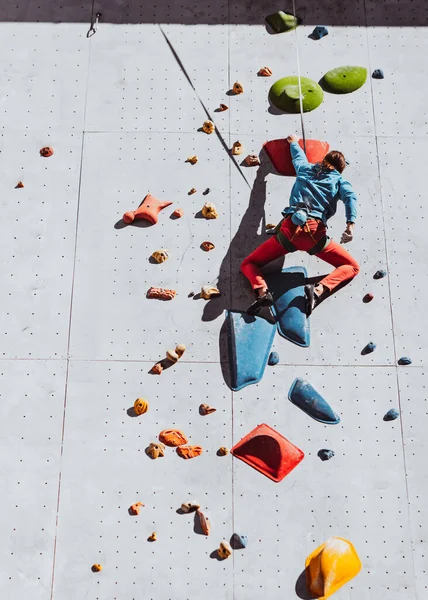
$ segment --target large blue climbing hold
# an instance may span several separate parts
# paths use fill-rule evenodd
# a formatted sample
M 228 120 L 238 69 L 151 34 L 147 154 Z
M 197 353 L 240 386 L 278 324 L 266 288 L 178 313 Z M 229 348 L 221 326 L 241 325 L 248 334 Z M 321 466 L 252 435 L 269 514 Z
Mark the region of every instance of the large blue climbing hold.
M 340 418 L 332 409 L 325 399 L 315 390 L 311 384 L 300 378 L 296 378 L 291 387 L 288 394 L 289 400 L 314 419 L 325 424 L 337 424 L 340 422 Z
M 318 40 L 327 35 L 328 35 L 328 30 L 326 27 L 322 26 L 316 26 L 311 35 L 312 39 Z
M 267 282 L 274 299 L 274 303 L 272 307 L 272 311 L 276 319 L 278 332 L 281 336 L 298 345 L 304 347 L 308 347 L 310 343 L 310 334 L 309 321 L 306 315 L 306 302 L 304 290 L 307 274 L 306 269 L 302 267 L 292 267 L 284 269 L 280 272 L 271 273 L 266 275 Z
M 262 379 L 275 334 L 275 325 L 258 316 L 251 316 L 246 313 L 237 311 L 227 311 L 226 315 L 229 347 L 229 360 L 231 368 L 231 388 L 236 392 L 248 385 L 257 383 Z

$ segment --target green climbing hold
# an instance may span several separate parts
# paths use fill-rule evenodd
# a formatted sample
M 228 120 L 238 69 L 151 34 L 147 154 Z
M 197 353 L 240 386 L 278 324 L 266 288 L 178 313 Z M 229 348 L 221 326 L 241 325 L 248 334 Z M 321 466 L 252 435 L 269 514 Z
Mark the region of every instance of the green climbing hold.
M 288 31 L 293 30 L 300 24 L 301 20 L 293 15 L 282 11 L 278 11 L 278 12 L 268 15 L 265 20 L 275 33 L 279 33 Z
M 281 79 L 275 82 L 270 89 L 269 96 L 272 103 L 279 109 L 285 112 L 292 113 L 300 113 L 299 87 L 298 76 L 290 76 Z M 303 112 L 308 112 L 317 108 L 323 102 L 323 91 L 319 84 L 308 78 L 304 77 L 300 77 L 300 83 L 302 95 Z
M 344 66 L 333 69 L 326 73 L 321 81 L 321 83 L 326 91 L 333 93 L 342 94 L 354 92 L 361 87 L 365 83 L 367 76 L 367 69 L 363 67 L 351 66 Z

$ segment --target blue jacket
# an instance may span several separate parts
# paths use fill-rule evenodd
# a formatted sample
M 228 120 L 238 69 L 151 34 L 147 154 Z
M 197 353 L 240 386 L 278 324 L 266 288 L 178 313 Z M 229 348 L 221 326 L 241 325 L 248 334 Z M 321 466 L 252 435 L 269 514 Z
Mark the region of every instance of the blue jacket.
M 303 203 L 310 207 L 309 216 L 322 219 L 324 223 L 336 213 L 337 203 L 339 199 L 344 202 L 347 222 L 355 222 L 357 215 L 357 197 L 350 183 L 336 170 L 320 170 L 320 166 L 309 163 L 303 151 L 297 142 L 291 142 L 290 147 L 293 164 L 297 175 L 296 180 L 291 192 L 289 206 L 281 213 L 285 215 L 292 214 L 297 209 L 296 204 Z

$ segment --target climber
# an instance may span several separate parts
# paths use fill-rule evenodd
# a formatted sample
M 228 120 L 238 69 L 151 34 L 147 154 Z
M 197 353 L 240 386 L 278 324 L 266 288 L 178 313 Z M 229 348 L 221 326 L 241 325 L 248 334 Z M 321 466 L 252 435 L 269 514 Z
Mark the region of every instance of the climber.
M 355 259 L 341 246 L 326 235 L 327 220 L 335 214 L 338 198 L 344 202 L 346 215 L 346 227 L 341 237 L 342 244 L 352 241 L 357 211 L 357 198 L 350 183 L 341 176 L 346 164 L 342 152 L 332 151 L 327 154 L 322 162 L 314 165 L 309 163 L 298 143 L 298 136 L 290 135 L 287 139 L 290 145 L 292 159 L 297 177 L 291 192 L 289 206 L 282 211 L 284 217 L 275 230 L 275 235 L 261 245 L 242 262 L 241 270 L 250 282 L 256 295 L 256 300 L 247 311 L 251 316 L 257 314 L 262 308 L 273 304 L 273 298 L 262 275 L 260 267 L 289 253 L 299 250 L 312 254 L 335 267 L 334 271 L 317 283 L 305 285 L 306 315 L 309 316 L 322 299 L 340 284 L 352 279 L 359 273 L 359 266 Z

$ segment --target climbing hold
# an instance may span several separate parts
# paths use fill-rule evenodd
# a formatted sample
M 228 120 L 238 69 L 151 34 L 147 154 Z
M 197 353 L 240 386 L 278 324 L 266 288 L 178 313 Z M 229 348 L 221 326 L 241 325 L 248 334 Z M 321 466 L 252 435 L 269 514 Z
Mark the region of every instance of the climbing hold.
M 238 141 L 235 141 L 231 149 L 232 155 L 238 155 L 242 154 L 244 149 L 242 143 Z
M 134 403 L 134 410 L 137 415 L 141 415 L 147 412 L 148 408 L 148 403 L 145 399 L 141 398 L 138 398 Z
M 196 193 L 198 191 L 194 188 L 191 188 L 188 193 L 188 195 L 192 195 Z
M 267 225 L 266 223 L 265 229 L 266 227 L 266 231 L 268 231 L 276 228 L 277 225 L 276 224 L 268 223 Z
M 275 33 L 279 33 L 289 31 L 294 29 L 301 23 L 301 19 L 291 14 L 282 11 L 278 11 L 278 12 L 268 15 L 265 20 Z
M 300 113 L 300 94 L 298 76 L 289 76 L 279 80 L 272 85 L 269 92 L 269 97 L 274 106 L 283 111 L 289 113 Z M 323 102 L 323 91 L 320 85 L 314 81 L 306 77 L 300 77 L 300 84 L 302 99 L 303 112 L 308 112 L 317 108 Z
M 288 176 L 295 176 L 295 170 L 292 161 L 290 146 L 286 139 L 278 139 L 266 142 L 263 147 L 272 163 L 274 167 L 280 174 Z M 316 140 L 306 140 L 306 156 L 308 161 L 313 164 L 321 162 L 330 149 L 329 143 Z M 303 151 L 304 147 L 303 140 L 301 138 L 298 142 Z
M 200 456 L 203 452 L 203 448 L 200 446 L 195 446 L 180 446 L 176 448 L 176 451 L 179 456 L 184 459 L 189 459 Z
M 235 82 L 233 86 L 232 91 L 236 94 L 242 94 L 244 91 L 243 87 L 239 82 Z
M 257 155 L 251 154 L 253 155 L 248 155 L 244 160 L 245 164 L 248 166 L 256 166 L 260 165 L 260 160 Z
M 384 415 L 383 420 L 386 421 L 391 421 L 397 419 L 400 415 L 399 411 L 398 410 L 393 408 L 393 409 L 388 410 L 388 412 Z
M 157 536 L 156 532 L 152 532 L 150 536 L 148 537 L 148 541 L 153 542 L 157 540 Z
M 148 221 L 152 224 L 157 224 L 159 212 L 173 203 L 169 201 L 161 201 L 150 194 L 147 194 L 137 210 L 124 213 L 123 220 L 126 224 L 130 224 L 136 219 L 143 219 Z
M 49 157 L 53 155 L 54 153 L 54 151 L 52 147 L 44 147 L 40 149 L 40 155 L 43 157 Z
M 101 564 L 94 564 L 93 566 L 92 564 L 91 570 L 94 572 L 100 572 L 103 568 Z
M 185 162 L 187 162 L 193 165 L 197 163 L 198 161 L 198 157 L 195 155 L 188 157 Z
M 144 504 L 141 502 L 137 502 L 130 506 L 129 511 L 132 515 L 138 515 L 140 512 L 142 506 L 143 508 Z
M 369 342 L 363 349 L 361 352 L 361 355 L 366 355 L 372 353 L 376 348 L 376 344 L 372 342 Z
M 179 360 L 179 356 L 177 352 L 174 350 L 167 350 L 166 354 L 166 358 L 173 363 L 175 363 Z
M 374 274 L 373 278 L 377 280 L 377 279 L 381 279 L 387 276 L 387 271 L 385 270 L 379 270 Z
M 234 533 L 231 538 L 231 545 L 233 549 L 241 549 L 245 548 L 248 544 L 248 537 L 244 535 L 240 535 L 236 533 Z
M 335 452 L 333 450 L 329 449 L 320 449 L 317 454 L 319 458 L 323 461 L 325 461 L 329 460 L 335 456 Z
M 218 213 L 214 204 L 210 202 L 206 202 L 203 207 L 202 210 L 202 215 L 207 219 L 215 219 L 219 217 Z
M 374 297 L 375 296 L 371 293 L 367 293 L 363 298 L 363 302 L 366 303 L 368 303 L 372 301 Z
M 230 545 L 227 541 L 223 540 L 220 544 L 219 548 L 217 551 L 218 557 L 222 560 L 227 559 L 232 553 L 232 549 Z
M 211 190 L 209 189 L 211 188 L 206 188 L 203 193 L 203 195 L 205 195 L 209 194 Z
M 235 311 L 227 311 L 226 316 L 228 339 L 229 360 L 231 372 L 231 390 L 238 391 L 250 384 L 258 383 L 262 379 L 275 334 L 275 325 L 262 317 L 250 316 L 246 313 Z
M 412 364 L 412 360 L 408 357 L 401 357 L 398 361 L 398 365 L 399 365 L 403 366 Z
M 205 251 L 207 252 L 213 250 L 215 247 L 216 246 L 212 243 L 208 241 L 204 241 L 201 245 L 201 248 Z
M 214 413 L 212 412 L 216 412 L 216 408 L 212 407 L 207 404 L 201 404 L 199 408 L 199 411 L 201 415 L 208 415 Z
M 232 448 L 232 454 L 274 481 L 279 482 L 297 466 L 304 457 L 304 453 L 275 430 L 266 424 L 262 424 L 254 429 Z
M 151 287 L 147 293 L 147 298 L 152 299 L 166 300 L 171 300 L 175 297 L 177 292 L 174 290 L 161 288 Z
M 269 366 L 273 366 L 279 363 L 279 354 L 276 352 L 271 352 L 269 356 L 268 362 Z
M 289 400 L 312 418 L 324 424 L 338 424 L 340 421 L 340 417 L 335 413 L 327 402 L 314 388 L 310 383 L 301 378 L 296 378 L 290 388 L 288 395 Z
M 151 368 L 150 373 L 159 375 L 161 374 L 163 370 L 163 366 L 161 362 L 158 362 Z
M 322 79 L 322 82 L 326 91 L 333 93 L 340 94 L 351 93 L 363 86 L 366 81 L 367 75 L 367 69 L 363 67 L 353 66 L 344 66 L 335 68 L 327 72 Z
M 178 355 L 178 358 L 181 358 L 186 350 L 186 346 L 183 344 L 178 344 L 175 349 L 175 353 Z
M 281 336 L 302 347 L 308 347 L 310 343 L 310 321 L 306 316 L 306 301 L 304 287 L 306 281 L 307 273 L 305 267 L 291 267 L 283 269 L 281 272 L 273 272 L 267 275 L 267 282 L 274 299 L 274 303 L 272 307 L 272 311 L 276 319 L 278 332 Z
M 305 563 L 308 589 L 311 594 L 320 600 L 326 600 L 341 587 L 352 579 L 358 574 L 362 567 L 361 562 L 352 543 L 345 539 L 340 537 L 332 537 L 310 554 Z
M 218 449 L 217 454 L 219 456 L 225 456 L 229 454 L 229 449 L 226 447 L 223 446 Z
M 267 77 L 272 76 L 272 70 L 268 67 L 262 67 L 258 72 L 258 76 Z
M 316 26 L 313 31 L 310 37 L 313 39 L 318 40 L 327 35 L 328 35 L 328 30 L 326 27 L 322 26 Z
M 375 69 L 372 74 L 372 78 L 377 79 L 384 79 L 384 73 L 382 69 Z
M 172 216 L 175 218 L 181 218 L 183 216 L 184 212 L 182 208 L 178 208 L 173 211 Z
M 20 183 L 19 181 L 15 187 L 15 189 L 20 189 L 24 188 L 24 186 L 23 182 L 20 181 Z
M 146 450 L 146 454 L 150 456 L 152 459 L 156 459 L 159 457 L 164 457 L 165 453 L 165 448 L 164 444 L 154 443 L 150 443 L 150 444 Z
M 215 125 L 212 121 L 208 120 L 206 120 L 203 124 L 202 129 L 205 133 L 210 134 L 212 134 L 215 130 Z
M 172 447 L 176 447 L 187 443 L 188 439 L 187 438 L 182 431 L 174 429 L 167 429 L 160 432 L 159 437 L 160 442 L 161 442 L 167 446 Z
M 161 249 L 152 253 L 152 258 L 158 263 L 162 263 L 166 261 L 169 257 L 169 251 L 165 249 Z
M 221 295 L 221 293 L 219 289 L 213 286 L 210 286 L 206 285 L 208 286 L 203 286 L 201 289 L 201 297 L 204 299 L 208 300 L 212 298 L 217 297 Z
M 200 508 L 200 505 L 192 502 L 190 501 L 189 501 L 182 504 L 181 507 L 182 512 L 187 513 L 194 512 Z
M 210 523 L 209 519 L 203 512 L 198 509 L 195 515 L 195 519 L 198 519 L 199 524 L 201 529 L 204 534 L 208 536 L 210 533 Z
M 220 111 L 218 112 L 222 112 L 228 110 L 228 106 L 222 103 L 221 102 L 218 110 Z

